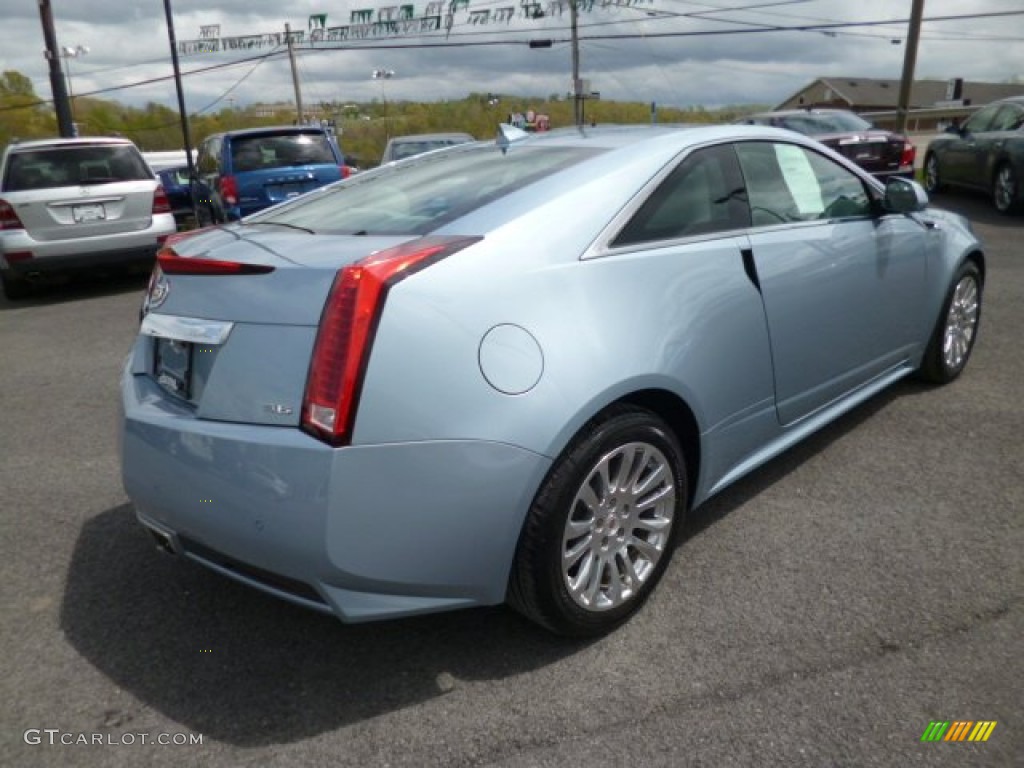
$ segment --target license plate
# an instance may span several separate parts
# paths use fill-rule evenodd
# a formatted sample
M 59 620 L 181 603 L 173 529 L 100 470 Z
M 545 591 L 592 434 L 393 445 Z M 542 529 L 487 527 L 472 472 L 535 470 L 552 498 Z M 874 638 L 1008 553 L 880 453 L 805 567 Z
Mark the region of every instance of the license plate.
M 100 220 L 105 219 L 105 210 L 103 204 L 84 204 L 72 206 L 72 213 L 74 221 L 78 223 Z
M 191 394 L 192 364 L 192 343 L 168 339 L 156 339 L 155 350 L 155 374 L 157 382 L 166 390 L 179 397 L 189 399 Z
M 267 186 L 268 195 L 273 199 L 291 199 L 311 190 L 314 187 L 308 182 L 302 181 Z

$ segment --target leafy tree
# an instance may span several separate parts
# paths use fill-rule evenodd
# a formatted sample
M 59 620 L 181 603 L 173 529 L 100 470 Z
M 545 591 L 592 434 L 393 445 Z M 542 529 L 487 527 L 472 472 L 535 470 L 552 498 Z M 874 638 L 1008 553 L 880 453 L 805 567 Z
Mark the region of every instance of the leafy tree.
M 15 70 L 8 70 L 0 74 L 0 146 L 5 145 L 15 138 L 37 138 L 56 134 L 56 121 L 51 109 L 35 94 L 31 81 L 25 76 Z
M 436 102 L 387 101 L 377 98 L 361 105 L 333 100 L 306 107 L 319 118 L 333 120 L 340 132 L 343 151 L 366 168 L 377 164 L 389 137 L 399 135 L 434 132 L 463 131 L 481 139 L 494 137 L 498 124 L 505 121 L 510 113 L 532 111 L 549 116 L 552 129 L 573 125 L 572 100 L 554 92 L 546 97 L 472 92 L 464 99 Z M 115 101 L 89 97 L 75 97 L 74 114 L 83 135 L 120 135 L 130 138 L 141 148 L 148 151 L 181 149 L 184 144 L 177 110 L 152 102 L 139 109 Z M 6 71 L 0 78 L 0 145 L 14 137 L 33 138 L 57 135 L 56 122 L 51 105 L 35 95 L 29 78 L 15 71 Z M 208 135 L 227 130 L 293 123 L 294 108 L 287 104 L 255 106 L 189 115 L 192 141 L 195 147 Z M 589 99 L 583 104 L 585 121 L 606 124 L 648 123 L 651 119 L 649 102 L 621 102 Z M 700 107 L 682 109 L 659 107 L 657 117 L 659 123 L 727 122 L 759 108 L 737 105 L 713 112 Z

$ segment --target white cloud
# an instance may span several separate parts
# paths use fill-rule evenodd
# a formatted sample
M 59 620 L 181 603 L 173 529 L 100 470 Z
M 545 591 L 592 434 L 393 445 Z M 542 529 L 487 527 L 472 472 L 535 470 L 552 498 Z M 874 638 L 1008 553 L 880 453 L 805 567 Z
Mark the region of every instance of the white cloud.
M 827 35 L 820 31 L 788 32 L 744 31 L 763 26 L 790 26 L 894 19 L 909 16 L 911 3 L 886 0 L 804 0 L 701 19 L 679 15 L 755 5 L 754 0 L 653 0 L 628 9 L 604 8 L 596 0 L 593 11 L 580 14 L 581 73 L 605 98 L 656 102 L 676 106 L 779 102 L 819 75 L 899 78 L 903 66 L 904 44 L 906 25 L 852 27 Z M 448 42 L 514 41 L 518 44 L 432 49 L 368 48 L 355 42 L 346 50 L 299 52 L 299 72 L 306 101 L 426 100 L 458 99 L 475 90 L 542 96 L 570 89 L 570 45 L 561 42 L 550 49 L 530 49 L 525 42 L 532 38 L 568 39 L 568 13 L 532 22 L 517 17 L 510 25 L 471 25 L 466 10 L 459 10 Z M 172 72 L 162 2 L 126 5 L 123 0 L 53 1 L 59 45 L 89 45 L 90 53 L 71 62 L 75 94 L 167 76 Z M 1024 73 L 1024 16 L 925 23 L 916 70 L 917 76 L 1001 82 Z M 223 37 L 283 31 L 286 20 L 297 30 L 306 30 L 309 14 L 328 13 L 328 27 L 346 23 L 352 9 L 387 7 L 387 3 L 344 4 L 329 0 L 173 0 L 177 39 L 197 39 L 201 25 L 219 24 Z M 292 99 L 292 88 L 286 55 L 185 78 L 188 109 L 200 109 L 229 93 L 235 104 Z M 18 70 L 31 78 L 41 98 L 51 96 L 36 1 L 0 0 L 0 15 L 5 21 L 0 68 Z M 925 17 L 1020 11 L 1020 0 L 928 0 Z M 154 102 L 177 105 L 172 81 L 109 93 L 109 97 L 134 105 Z M 245 58 L 237 53 L 183 56 L 184 71 Z M 446 40 L 441 32 L 432 36 L 379 38 L 370 44 L 397 46 Z M 520 0 L 470 0 L 468 10 L 492 10 L 505 6 L 520 9 Z M 382 83 L 369 77 L 378 66 L 396 70 L 396 78 Z M 717 31 L 737 30 L 731 35 L 660 37 L 666 33 Z M 599 35 L 644 35 L 630 39 L 594 39 Z M 426 2 L 413 0 L 417 17 L 424 12 Z

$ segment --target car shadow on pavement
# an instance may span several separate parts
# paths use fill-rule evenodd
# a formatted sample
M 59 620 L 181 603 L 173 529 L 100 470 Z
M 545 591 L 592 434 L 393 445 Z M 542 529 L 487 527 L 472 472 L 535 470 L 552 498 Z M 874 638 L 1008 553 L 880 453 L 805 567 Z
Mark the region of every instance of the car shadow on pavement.
M 698 536 L 705 530 L 780 481 L 807 461 L 823 452 L 832 444 L 874 417 L 889 404 L 898 399 L 924 393 L 935 388 L 911 378 L 901 381 L 866 401 L 735 482 L 689 513 L 681 534 L 683 540 Z
M 477 609 L 362 625 L 344 625 L 337 620 L 265 595 L 190 562 L 158 553 L 149 535 L 137 524 L 127 503 L 102 513 L 84 523 L 71 558 L 61 614 L 61 627 L 72 646 L 98 670 L 146 705 L 194 731 L 237 746 L 254 747 L 297 741 L 449 694 L 464 681 L 497 681 L 548 666 L 587 647 L 588 643 L 555 637 L 503 607 Z M 690 514 L 681 536 L 692 539 L 767 489 L 899 398 L 931 389 L 915 382 L 902 382 L 865 403 L 728 488 Z
M 34 287 L 30 295 L 24 299 L 10 300 L 0 295 L 0 312 L 12 310 L 70 302 L 116 294 L 138 292 L 140 306 L 150 271 L 148 267 L 143 271 L 120 271 L 98 274 L 49 278 Z
M 102 513 L 84 523 L 70 563 L 59 623 L 69 642 L 90 664 L 149 707 L 194 731 L 238 746 L 251 747 L 296 741 L 451 693 L 464 681 L 495 681 L 546 666 L 585 647 L 587 643 L 553 637 L 506 608 L 486 608 L 362 625 L 344 625 L 335 618 L 287 604 L 187 561 L 158 553 L 127 503 Z

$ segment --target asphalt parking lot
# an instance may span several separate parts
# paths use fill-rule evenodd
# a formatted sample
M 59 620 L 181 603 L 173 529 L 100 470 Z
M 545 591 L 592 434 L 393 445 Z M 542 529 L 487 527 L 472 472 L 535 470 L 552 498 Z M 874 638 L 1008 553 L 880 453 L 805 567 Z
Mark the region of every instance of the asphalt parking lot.
M 134 520 L 118 478 L 115 431 L 118 367 L 134 335 L 144 278 L 117 278 L 54 288 L 29 301 L 0 304 L 0 535 L 2 539 L 0 766 L 714 766 L 807 765 L 812 766 L 1019 765 L 1024 751 L 1024 378 L 1024 218 L 1001 218 L 984 199 L 944 195 L 936 202 L 969 215 L 988 248 L 988 275 L 980 336 L 971 365 L 957 383 L 939 390 L 904 382 L 742 481 L 691 515 L 682 544 L 654 598 L 626 627 L 599 641 L 584 643 L 554 639 L 504 608 L 484 609 L 374 625 L 348 626 L 257 593 L 193 565 L 160 555 Z M 935 720 L 997 721 L 986 743 L 921 743 L 922 732 Z

